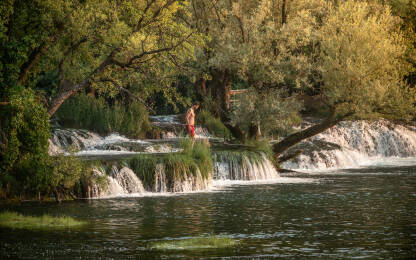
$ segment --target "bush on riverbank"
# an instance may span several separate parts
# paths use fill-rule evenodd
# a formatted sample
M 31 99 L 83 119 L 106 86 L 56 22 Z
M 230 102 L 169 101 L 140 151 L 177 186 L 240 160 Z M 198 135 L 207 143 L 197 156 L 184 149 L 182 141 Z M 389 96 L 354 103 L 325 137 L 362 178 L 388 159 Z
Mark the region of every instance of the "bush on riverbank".
M 47 113 L 43 105 L 36 97 L 34 91 L 15 87 L 8 95 L 9 104 L 0 109 L 0 193 L 4 198 L 8 198 L 28 193 L 33 194 L 39 192 L 43 192 L 48 188 L 51 177 L 51 173 L 49 166 L 48 144 L 49 132 L 49 122 Z
M 231 134 L 228 128 L 223 124 L 221 120 L 213 115 L 207 110 L 201 110 L 201 111 L 197 113 L 197 122 L 208 129 L 209 133 L 217 137 L 226 138 L 224 139 L 229 139 L 231 138 Z
M 142 104 L 135 102 L 125 105 L 120 103 L 116 103 L 111 106 L 102 98 L 97 98 L 83 94 L 79 94 L 79 95 L 69 98 L 65 103 L 64 102 L 56 113 L 55 117 L 61 126 L 66 127 L 87 129 L 102 134 L 107 134 L 113 132 L 117 132 L 132 138 L 142 138 L 152 129 L 148 117 L 148 113 L 146 109 Z
M 62 216 L 60 217 L 56 217 L 45 215 L 39 217 L 29 216 L 25 216 L 18 213 L 14 212 L 5 211 L 5 212 L 0 213 L 0 227 L 12 228 L 21 229 L 27 229 L 31 230 L 38 229 L 46 230 L 55 229 L 63 229 L 79 227 L 84 225 L 87 223 L 82 221 L 76 220 L 70 217 L 66 217 Z
M 142 182 L 144 186 L 147 190 L 154 190 L 157 167 L 158 163 L 164 166 L 167 180 L 166 181 L 168 185 L 168 189 L 172 188 L 176 182 L 180 182 L 184 181 L 189 177 L 196 177 L 199 173 L 204 180 L 209 179 L 213 171 L 213 161 L 211 151 L 208 145 L 201 142 L 196 142 L 193 146 L 190 139 L 183 139 L 180 146 L 183 150 L 177 153 L 170 153 L 158 156 L 152 155 L 138 155 L 127 162 L 131 168 Z

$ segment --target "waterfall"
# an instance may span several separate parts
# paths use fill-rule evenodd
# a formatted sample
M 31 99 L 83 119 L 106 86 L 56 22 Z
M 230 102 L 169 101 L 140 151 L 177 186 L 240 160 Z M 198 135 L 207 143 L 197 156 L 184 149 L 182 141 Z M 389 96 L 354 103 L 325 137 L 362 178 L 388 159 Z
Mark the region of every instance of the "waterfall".
M 113 166 L 110 175 L 106 175 L 102 170 L 97 169 L 93 169 L 93 174 L 96 174 L 100 176 L 106 176 L 108 185 L 104 188 L 94 185 L 91 189 L 91 197 L 95 197 L 100 198 L 104 197 L 121 196 L 134 193 L 137 194 L 144 194 L 145 190 L 141 181 L 137 177 L 133 171 L 127 167 L 123 167 L 120 171 L 116 166 Z
M 81 129 L 54 129 L 49 140 L 49 154 L 53 156 L 68 151 L 71 147 L 76 149 L 75 155 L 87 157 L 89 156 L 96 157 L 102 157 L 114 155 L 129 155 L 141 152 L 144 153 L 158 153 L 177 152 L 179 149 L 169 144 L 159 142 L 163 140 L 148 140 L 130 139 L 115 133 L 111 134 L 106 137 L 102 137 L 95 133 Z
M 304 169 L 308 170 L 346 168 L 356 167 L 369 164 L 378 160 L 393 157 L 416 157 L 416 128 L 413 126 L 407 126 L 394 123 L 386 120 L 370 121 L 362 121 L 342 122 L 320 134 L 294 147 L 291 151 L 301 148 L 305 151 L 296 158 L 283 164 L 283 167 L 289 169 Z
M 277 172 L 275 168 L 265 154 L 263 154 L 258 158 L 253 159 L 243 154 L 240 156 L 230 156 L 227 154 L 215 154 L 214 167 L 214 179 L 227 180 L 265 180 L 274 179 L 279 177 Z
M 168 191 L 167 186 L 166 174 L 165 170 L 165 166 L 162 164 L 157 164 L 156 167 L 155 172 L 155 176 L 154 191 L 156 192 L 160 192 L 164 193 Z
M 158 162 L 154 170 L 154 179 L 147 191 L 159 193 L 176 192 L 188 192 L 205 190 L 210 187 L 212 179 L 223 180 L 244 180 L 248 181 L 257 180 L 268 180 L 275 179 L 279 177 L 277 172 L 272 164 L 264 154 L 253 157 L 247 156 L 243 153 L 234 153 L 235 156 L 228 156 L 220 153 L 215 155 L 213 179 L 212 177 L 204 178 L 198 168 L 195 173 L 186 172 L 182 173 L 182 177 L 167 178 L 166 166 Z M 120 169 L 114 164 L 107 175 L 104 169 L 94 169 L 94 173 L 107 178 L 107 188 L 103 189 L 97 186 L 92 187 L 92 197 L 102 197 L 125 196 L 129 194 L 142 194 L 146 193 L 141 180 L 137 176 L 131 168 L 124 166 Z
M 118 171 L 114 178 L 117 182 L 122 187 L 126 194 L 127 193 L 144 193 L 145 191 L 141 181 L 140 181 L 136 175 L 131 169 L 127 167 L 124 167 Z
M 49 139 L 48 154 L 52 156 L 57 155 L 63 153 L 63 152 L 62 148 L 54 144 L 51 139 Z
M 64 150 L 69 147 L 73 147 L 77 149 L 84 149 L 90 147 L 94 145 L 102 139 L 99 135 L 89 131 L 80 129 L 55 129 L 52 134 L 51 140 L 52 144 Z

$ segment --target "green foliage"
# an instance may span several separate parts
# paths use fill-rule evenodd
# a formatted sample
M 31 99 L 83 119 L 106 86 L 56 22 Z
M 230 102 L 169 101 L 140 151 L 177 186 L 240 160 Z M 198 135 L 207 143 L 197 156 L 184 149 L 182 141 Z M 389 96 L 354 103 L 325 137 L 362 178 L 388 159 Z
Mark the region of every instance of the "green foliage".
M 210 113 L 209 111 L 205 110 L 200 110 L 196 115 L 196 121 L 208 129 L 209 133 L 217 137 L 221 137 L 224 138 L 229 139 L 231 138 L 231 134 L 228 128 L 223 124 L 221 120 Z
M 406 87 L 402 81 L 403 77 L 409 70 L 409 66 L 404 60 L 406 49 L 403 36 L 399 29 L 399 21 L 397 17 L 392 16 L 389 8 L 375 4 L 349 0 L 342 3 L 330 12 L 318 34 L 318 38 L 321 46 L 320 63 L 323 84 L 322 91 L 331 106 L 335 107 L 337 113 L 342 114 L 352 113 L 359 116 L 363 116 L 379 111 L 387 103 L 404 108 L 407 104 L 408 108 L 413 108 L 414 95 L 408 96 L 409 92 L 404 91 Z M 406 109 L 409 113 L 412 109 Z
M 14 212 L 5 211 L 5 212 L 0 213 L 0 226 L 4 228 L 22 229 L 35 230 L 52 230 L 59 229 L 57 230 L 72 228 L 77 228 L 87 224 L 85 222 L 77 220 L 70 217 L 63 217 L 65 216 L 56 217 L 50 216 L 46 214 L 40 217 L 29 216 L 25 216 L 18 213 Z
M 206 45 L 206 50 L 201 50 L 197 52 L 199 63 L 195 66 L 202 75 L 208 78 L 213 69 L 227 72 L 248 82 L 249 86 L 260 88 L 264 86 L 283 86 L 292 91 L 299 90 L 299 88 L 307 88 L 313 85 L 313 76 L 316 72 L 314 61 L 317 47 L 313 37 L 313 32 L 328 9 L 327 1 L 321 0 L 309 0 L 287 1 L 285 11 L 288 18 L 284 25 L 281 14 L 283 13 L 281 1 L 275 0 L 249 1 L 219 1 L 214 9 L 209 8 L 210 0 L 204 1 L 199 0 L 193 2 L 197 23 L 201 31 L 209 31 L 209 36 Z
M 153 242 L 148 246 L 152 249 L 161 250 L 190 250 L 213 249 L 217 249 L 235 247 L 240 243 L 236 240 L 231 238 L 215 236 L 216 235 L 212 235 L 208 237 L 200 237 L 187 239 L 183 239 L 177 240 L 177 239 L 166 241 Z
M 244 131 L 247 132 L 254 126 L 259 127 L 263 135 L 267 137 L 271 133 L 277 130 L 283 131 L 300 122 L 300 117 L 298 113 L 301 107 L 297 100 L 290 98 L 284 98 L 282 91 L 275 89 L 265 90 L 260 92 L 252 88 L 245 93 L 241 94 L 236 97 L 237 101 L 232 110 L 231 116 L 232 124 L 237 125 Z
M 86 129 L 100 133 L 105 134 L 116 132 L 135 138 L 144 137 L 147 132 L 151 129 L 150 123 L 148 119 L 148 113 L 145 107 L 141 104 L 136 102 L 126 105 L 117 103 L 110 107 L 103 98 L 96 98 L 83 94 L 79 94 L 79 95 L 72 97 L 65 102 L 56 113 L 56 117 L 61 125 L 65 127 L 79 128 Z
M 108 180 L 107 176 L 103 175 L 94 174 L 93 169 L 100 169 L 101 172 L 109 174 L 110 170 L 110 167 L 103 162 L 99 161 L 86 161 L 88 162 L 83 162 L 84 168 L 76 185 L 74 188 L 74 191 L 79 198 L 85 198 L 89 197 L 88 190 L 89 187 L 98 186 L 102 190 L 106 190 L 108 186 Z
M 58 156 L 50 158 L 50 166 L 52 169 L 52 176 L 50 182 L 49 181 L 50 189 L 59 197 L 63 196 L 74 195 L 73 192 L 75 187 L 80 181 L 83 172 L 87 170 L 85 166 L 82 162 L 80 158 L 77 158 L 72 155 L 66 156 L 62 155 L 58 155 Z
M 0 182 L 0 187 L 8 192 L 30 192 L 47 189 L 51 174 L 48 168 L 48 151 L 49 123 L 47 114 L 45 108 L 37 101 L 33 92 L 29 89 L 25 89 L 10 93 L 9 98 L 10 104 L 4 107 L 0 110 L 1 124 L 1 152 L 0 165 L 1 169 Z

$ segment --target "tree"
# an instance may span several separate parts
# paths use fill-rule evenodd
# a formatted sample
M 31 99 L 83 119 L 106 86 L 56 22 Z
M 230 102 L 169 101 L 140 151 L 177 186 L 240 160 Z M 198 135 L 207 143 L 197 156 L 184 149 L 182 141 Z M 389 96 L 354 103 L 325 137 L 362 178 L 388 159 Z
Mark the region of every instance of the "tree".
M 282 98 L 284 95 L 280 89 L 267 89 L 260 92 L 254 88 L 250 88 L 247 92 L 239 95 L 236 102 L 231 111 L 231 122 L 233 125 L 237 125 L 246 133 L 250 136 L 255 136 L 258 140 L 261 135 L 268 136 L 279 131 L 283 132 L 287 131 L 294 125 L 300 122 L 299 111 L 302 108 L 299 102 L 293 98 Z
M 69 18 L 71 22 L 68 33 L 51 53 L 49 60 L 54 61 L 55 66 L 59 68 L 60 86 L 47 111 L 51 117 L 63 102 L 75 92 L 90 86 L 105 92 L 115 93 L 124 89 L 123 85 L 133 84 L 155 78 L 160 79 L 164 87 L 168 86 L 172 79 L 172 70 L 177 67 L 185 57 L 189 58 L 192 54 L 194 46 L 198 45 L 199 35 L 184 23 L 188 14 L 186 1 L 172 0 L 160 0 L 144 1 L 133 0 L 129 1 L 87 1 L 82 8 L 76 10 Z
M 280 156 L 285 150 L 299 142 L 323 131 L 348 118 L 365 118 L 371 115 L 386 117 L 395 117 L 403 119 L 410 119 L 414 109 L 415 96 L 413 91 L 408 88 L 403 81 L 403 76 L 409 71 L 409 67 L 404 59 L 406 51 L 403 35 L 400 31 L 400 20 L 391 14 L 389 7 L 350 0 L 332 9 L 324 20 L 323 25 L 315 32 L 320 48 L 318 66 L 322 78 L 321 91 L 327 106 L 330 111 L 329 116 L 321 123 L 291 135 L 273 146 L 276 156 Z M 386 109 L 386 105 L 389 108 L 401 107 L 393 110 Z
M 309 88 L 314 84 L 313 74 L 317 74 L 315 63 L 317 52 L 312 33 L 319 24 L 319 19 L 327 13 L 326 1 L 315 0 L 311 1 L 284 1 L 272 0 L 254 1 L 250 0 L 240 1 L 206 1 L 192 1 L 193 13 L 199 30 L 208 34 L 209 36 L 204 49 L 198 50 L 198 61 L 195 65 L 201 84 L 205 84 L 208 78 L 207 87 L 216 103 L 219 111 L 215 111 L 221 118 L 233 130 L 234 126 L 229 124 L 230 94 L 231 86 L 236 79 L 245 82 L 247 86 L 254 88 L 260 92 L 264 89 L 281 89 L 280 93 L 293 94 Z M 242 136 L 241 130 L 239 134 L 233 131 L 233 133 Z
M 52 185 L 66 188 L 67 185 L 58 182 L 53 185 L 54 178 L 58 178 L 61 170 L 54 166 L 49 167 L 48 154 L 49 123 L 48 117 L 52 116 L 63 102 L 74 93 L 90 87 L 113 96 L 121 91 L 138 101 L 144 103 L 142 96 L 148 95 L 157 89 L 168 89 L 164 93 L 175 95 L 170 84 L 183 60 L 192 58 L 194 47 L 202 43 L 200 35 L 190 26 L 185 23 L 189 14 L 187 1 L 177 0 L 136 0 L 120 1 L 106 0 L 102 1 L 88 0 L 8 0 L 0 2 L 0 159 L 1 165 L 0 184 L 5 188 L 12 186 L 22 190 L 45 191 Z M 34 90 L 42 75 L 54 78 L 45 90 L 52 95 L 49 104 L 42 92 Z M 133 93 L 129 86 L 142 85 L 152 85 L 154 89 L 144 89 Z M 48 106 L 47 112 L 44 106 Z

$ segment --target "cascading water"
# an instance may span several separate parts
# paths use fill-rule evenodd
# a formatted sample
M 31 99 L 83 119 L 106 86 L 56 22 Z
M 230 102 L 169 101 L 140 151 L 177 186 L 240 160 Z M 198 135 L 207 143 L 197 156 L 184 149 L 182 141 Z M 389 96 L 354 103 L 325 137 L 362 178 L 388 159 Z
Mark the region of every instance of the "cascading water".
M 79 150 L 87 148 L 93 146 L 102 139 L 99 135 L 89 131 L 80 129 L 54 129 L 51 140 L 52 144 L 62 149 L 66 149 L 66 148 L 71 146 Z
M 155 170 L 155 178 L 154 191 L 156 192 L 160 192 L 164 193 L 168 191 L 167 186 L 166 174 L 165 170 L 165 166 L 162 164 L 157 164 Z
M 261 154 L 260 158 L 252 159 L 244 155 L 237 157 L 229 156 L 222 154 L 216 154 L 214 157 L 214 179 L 223 180 L 267 180 L 274 179 L 279 177 L 277 172 L 275 168 L 266 156 L 267 155 Z
M 367 165 L 381 160 L 386 158 L 397 157 L 416 157 L 416 128 L 412 126 L 407 126 L 396 124 L 386 120 L 379 120 L 374 122 L 366 121 L 343 122 L 308 140 L 303 142 L 290 150 L 302 149 L 305 151 L 296 158 L 284 163 L 283 167 L 287 169 L 323 170 L 329 169 L 359 167 L 363 165 Z
M 108 185 L 101 186 L 95 185 L 88 187 L 88 197 L 104 197 L 127 196 L 149 192 L 163 193 L 170 192 L 189 192 L 209 189 L 213 179 L 224 180 L 263 180 L 274 179 L 278 177 L 277 172 L 269 160 L 263 155 L 256 156 L 256 158 L 240 156 L 240 158 L 223 156 L 218 155 L 215 151 L 216 147 L 222 147 L 219 149 L 228 149 L 223 140 L 209 137 L 207 130 L 201 127 L 195 127 L 199 138 L 209 139 L 214 153 L 214 172 L 209 176 L 203 177 L 199 168 L 192 173 L 188 172 L 179 173 L 180 177 L 171 177 L 172 173 L 168 173 L 165 165 L 158 163 L 149 175 L 153 183 L 149 183 L 149 177 L 140 176 L 144 180 L 140 180 L 134 171 L 132 166 L 119 162 L 131 160 L 135 154 L 149 154 L 156 157 L 160 153 L 181 152 L 180 143 L 181 138 L 134 140 L 119 135 L 115 133 L 105 137 L 86 130 L 72 129 L 54 129 L 50 141 L 50 154 L 67 153 L 70 147 L 78 149 L 75 155 L 87 160 L 101 160 L 106 166 L 110 165 L 111 170 L 106 173 L 105 167 L 94 169 L 93 174 L 106 179 Z M 176 128 L 171 137 L 180 137 L 179 133 L 184 129 L 180 116 L 162 116 L 152 117 L 153 125 Z M 146 190 L 141 182 L 146 180 Z
M 102 188 L 100 186 L 96 185 L 93 186 L 90 192 L 90 197 L 96 197 L 100 198 L 105 197 L 121 196 L 129 194 L 144 194 L 145 190 L 141 182 L 133 171 L 127 167 L 124 167 L 119 170 L 116 166 L 113 166 L 109 175 L 105 174 L 102 170 L 97 169 L 93 169 L 93 174 L 100 176 L 106 176 L 107 180 L 107 185 Z

